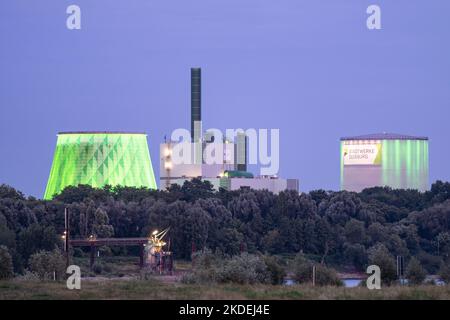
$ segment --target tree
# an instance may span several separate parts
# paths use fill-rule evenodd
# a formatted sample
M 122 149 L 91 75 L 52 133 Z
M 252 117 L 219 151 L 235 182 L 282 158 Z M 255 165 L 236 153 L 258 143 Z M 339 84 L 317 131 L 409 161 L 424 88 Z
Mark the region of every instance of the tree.
M 281 240 L 279 231 L 277 229 L 269 231 L 264 237 L 263 240 L 263 245 L 265 249 L 268 253 L 274 254 L 282 252 L 283 248 L 285 247 Z
M 207 247 L 207 243 L 209 231 L 209 227 L 211 223 L 211 216 L 197 204 L 196 204 L 187 209 L 186 213 L 185 227 L 188 232 L 187 236 L 191 240 L 190 243 L 194 243 L 197 249 L 203 249 Z
M 346 223 L 345 228 L 345 235 L 347 239 L 350 243 L 362 243 L 364 239 L 365 235 L 365 232 L 364 223 L 355 219 L 352 219 Z
M 308 194 L 286 191 L 275 194 L 268 191 L 245 189 L 230 191 L 225 190 L 215 191 L 210 183 L 193 178 L 182 186 L 174 185 L 166 191 L 158 191 L 139 188 L 116 186 L 106 186 L 100 189 L 85 185 L 69 187 L 53 200 L 45 201 L 30 197 L 25 198 L 22 193 L 8 186 L 0 185 L 0 245 L 5 245 L 13 259 L 14 273 L 21 273 L 31 255 L 41 250 L 50 251 L 62 244 L 60 237 L 64 227 L 64 207 L 68 207 L 71 213 L 70 230 L 72 238 L 85 238 L 92 234 L 102 237 L 146 237 L 155 229 L 161 230 L 171 227 L 166 239 L 177 258 L 190 259 L 193 242 L 197 251 L 206 248 L 232 256 L 245 250 L 251 253 L 263 252 L 292 254 L 301 251 L 323 263 L 330 261 L 363 270 L 371 258 L 381 260 L 382 274 L 391 273 L 393 256 L 398 255 L 417 258 L 427 273 L 437 274 L 443 260 L 447 262 L 450 251 L 450 183 L 437 181 L 431 191 L 423 193 L 413 190 L 395 190 L 379 187 L 366 189 L 359 193 L 350 192 L 312 191 Z M 130 253 L 137 253 L 136 248 L 129 248 Z M 376 250 L 378 245 L 383 245 L 384 250 Z M 396 278 L 388 275 L 386 281 Z
M 61 240 L 56 233 L 53 226 L 42 226 L 38 224 L 32 224 L 32 225 L 19 233 L 18 240 L 18 249 L 25 261 L 34 253 L 40 250 L 52 250 L 60 244 L 61 244 Z
M 91 229 L 93 234 L 100 238 L 108 238 L 114 235 L 114 230 L 113 226 L 109 224 L 109 218 L 106 212 L 106 211 L 101 208 L 99 208 L 95 211 Z
M 244 245 L 243 240 L 244 236 L 236 228 L 230 227 L 226 227 L 217 231 L 216 236 L 216 244 L 213 248 L 222 252 L 229 255 L 234 255 L 239 254 L 243 245 Z M 208 245 L 210 242 L 208 240 Z
M 7 225 L 6 219 L 0 212 L 0 245 L 3 245 L 9 248 L 15 248 L 16 244 L 15 235 L 14 231 L 10 230 Z
M 56 249 L 52 251 L 40 251 L 32 255 L 29 260 L 29 269 L 34 273 L 42 280 L 49 280 L 53 279 L 54 274 L 57 280 L 63 279 L 65 272 L 65 261 L 62 255 L 59 250 Z
M 8 279 L 13 277 L 13 265 L 12 258 L 6 246 L 1 245 L 0 248 L 0 280 L 3 279 Z
M 328 221 L 324 219 L 320 219 L 316 222 L 314 234 L 313 236 L 316 238 L 317 243 L 316 245 L 321 255 L 321 259 L 320 261 L 322 265 L 325 261 L 325 260 L 333 248 L 334 249 L 337 245 L 336 234 Z
M 324 213 L 330 223 L 343 225 L 349 220 L 353 217 L 353 218 L 357 217 L 359 212 L 361 208 L 361 201 L 358 197 L 356 193 L 346 192 L 348 191 L 336 192 L 329 201 L 323 202 L 319 205 L 319 210 Z
M 53 198 L 64 203 L 69 204 L 76 202 L 78 203 L 82 202 L 86 199 L 90 198 L 93 193 L 95 190 L 94 188 L 88 185 L 80 185 L 76 186 L 68 186 L 60 193 Z M 96 189 L 99 190 L 101 189 Z
M 365 247 L 363 245 L 359 244 L 345 244 L 344 246 L 345 248 L 343 253 L 347 262 L 351 263 L 353 266 L 361 270 L 367 265 L 367 261 L 368 259 Z
M 282 284 L 286 275 L 286 272 L 279 259 L 278 259 L 274 256 L 264 256 L 264 261 L 266 265 L 266 267 L 270 274 L 271 282 L 273 285 Z
M 408 265 L 406 272 L 406 276 L 408 280 L 411 284 L 417 285 L 422 283 L 425 279 L 426 275 L 426 273 L 419 261 L 416 258 L 412 257 Z
M 438 255 L 444 257 L 444 259 L 449 257 L 450 249 L 450 234 L 447 230 L 447 232 L 442 232 L 437 235 L 436 240 L 438 248 Z
M 214 195 L 214 188 L 212 184 L 207 180 L 203 181 L 199 178 L 195 178 L 190 181 L 185 181 L 181 189 L 182 194 L 183 192 L 183 199 L 189 202 L 194 202 L 198 199 L 203 199 L 215 196 Z
M 426 193 L 428 200 L 431 204 L 440 203 L 444 202 L 446 200 L 450 199 L 450 182 L 443 182 L 439 180 L 432 184 L 431 189 L 431 190 Z
M 443 280 L 447 283 L 445 284 L 450 284 L 450 264 L 448 260 L 446 263 L 442 263 L 441 267 L 439 271 L 439 274 L 442 279 Z
M 0 199 L 8 199 L 19 200 L 23 200 L 25 199 L 23 194 L 12 187 L 5 184 L 1 184 L 0 187 Z
M 16 273 L 22 272 L 23 268 L 23 263 L 22 256 L 17 252 L 16 236 L 15 232 L 7 227 L 7 225 L 3 215 L 0 213 L 0 246 L 4 246 L 9 249 L 8 251 L 12 258 L 13 264 L 13 268 Z
M 396 269 L 396 265 L 394 259 L 385 246 L 381 244 L 369 248 L 369 260 L 370 264 L 376 265 L 380 268 L 381 272 L 381 280 L 386 283 L 389 284 L 397 278 Z
M 377 222 L 370 224 L 367 230 L 367 233 L 370 238 L 370 243 L 374 245 L 375 244 L 379 242 L 382 243 L 386 242 L 389 234 L 386 229 L 381 223 Z
M 432 206 L 420 212 L 410 214 L 410 220 L 418 226 L 418 230 L 419 236 L 426 239 L 433 240 L 441 233 L 449 232 L 450 228 L 450 200 L 446 200 L 445 202 L 439 203 Z

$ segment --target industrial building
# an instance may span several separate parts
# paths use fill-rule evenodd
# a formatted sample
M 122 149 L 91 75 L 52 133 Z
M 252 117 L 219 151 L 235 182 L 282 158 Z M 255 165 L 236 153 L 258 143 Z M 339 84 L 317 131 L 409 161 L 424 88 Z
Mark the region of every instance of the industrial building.
M 201 68 L 191 68 L 191 142 L 185 143 L 190 155 L 190 161 L 181 163 L 174 160 L 174 149 L 180 146 L 181 142 L 166 141 L 160 145 L 160 189 L 166 189 L 173 184 L 181 185 L 186 181 L 196 178 L 209 181 L 216 190 L 223 188 L 227 190 L 237 190 L 241 188 L 266 189 L 275 193 L 286 190 L 299 190 L 299 183 L 297 179 L 282 179 L 276 176 L 255 176 L 247 171 L 248 157 L 248 138 L 244 132 L 237 131 L 234 140 L 224 136 L 219 142 L 213 132 L 207 131 L 202 135 L 201 104 Z M 213 163 L 205 150 L 210 147 L 214 147 L 224 153 L 219 155 L 221 161 Z
M 429 184 L 428 138 L 388 133 L 382 133 L 348 137 L 344 137 L 340 139 L 341 178 L 340 184 L 342 190 L 359 192 L 366 188 L 378 186 L 386 186 L 396 189 L 416 189 L 420 191 L 428 190 Z
M 83 184 L 98 188 L 107 185 L 115 186 L 144 187 L 152 189 L 157 188 L 148 147 L 146 134 L 142 133 L 120 132 L 60 132 L 57 137 L 57 143 L 52 166 L 44 197 L 44 199 L 50 199 L 68 186 L 75 186 Z

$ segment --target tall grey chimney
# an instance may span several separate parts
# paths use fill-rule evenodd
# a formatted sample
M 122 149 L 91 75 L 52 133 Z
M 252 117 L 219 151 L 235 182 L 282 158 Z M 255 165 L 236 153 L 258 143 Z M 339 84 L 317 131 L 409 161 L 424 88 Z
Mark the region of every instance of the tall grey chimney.
M 201 68 L 191 68 L 191 136 L 192 142 L 198 142 L 201 137 L 201 77 Z

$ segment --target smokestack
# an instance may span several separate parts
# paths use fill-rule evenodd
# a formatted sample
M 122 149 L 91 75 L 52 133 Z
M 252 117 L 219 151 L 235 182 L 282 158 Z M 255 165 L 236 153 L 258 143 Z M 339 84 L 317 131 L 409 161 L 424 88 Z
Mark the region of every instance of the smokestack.
M 201 135 L 201 68 L 191 68 L 191 136 L 192 142 L 199 142 Z
M 234 153 L 235 159 L 235 170 L 240 171 L 247 171 L 247 160 L 248 138 L 245 133 L 246 132 L 237 132 L 237 134 L 235 138 L 235 155 Z

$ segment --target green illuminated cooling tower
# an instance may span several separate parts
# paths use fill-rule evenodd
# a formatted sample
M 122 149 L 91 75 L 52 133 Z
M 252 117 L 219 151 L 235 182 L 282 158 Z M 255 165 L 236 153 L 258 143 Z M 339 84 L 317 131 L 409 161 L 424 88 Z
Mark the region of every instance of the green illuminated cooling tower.
M 386 186 L 396 189 L 416 189 L 420 191 L 424 191 L 428 190 L 429 169 L 428 152 L 428 138 L 403 135 L 382 133 L 361 136 L 341 138 L 341 190 L 355 191 L 358 192 L 366 188 L 377 186 Z
M 67 132 L 58 134 L 56 150 L 45 194 L 43 199 L 50 199 L 68 186 L 76 186 L 80 184 L 86 184 L 95 187 L 103 187 L 104 185 L 138 187 L 157 188 L 148 147 L 146 134 L 138 133 L 104 132 Z

